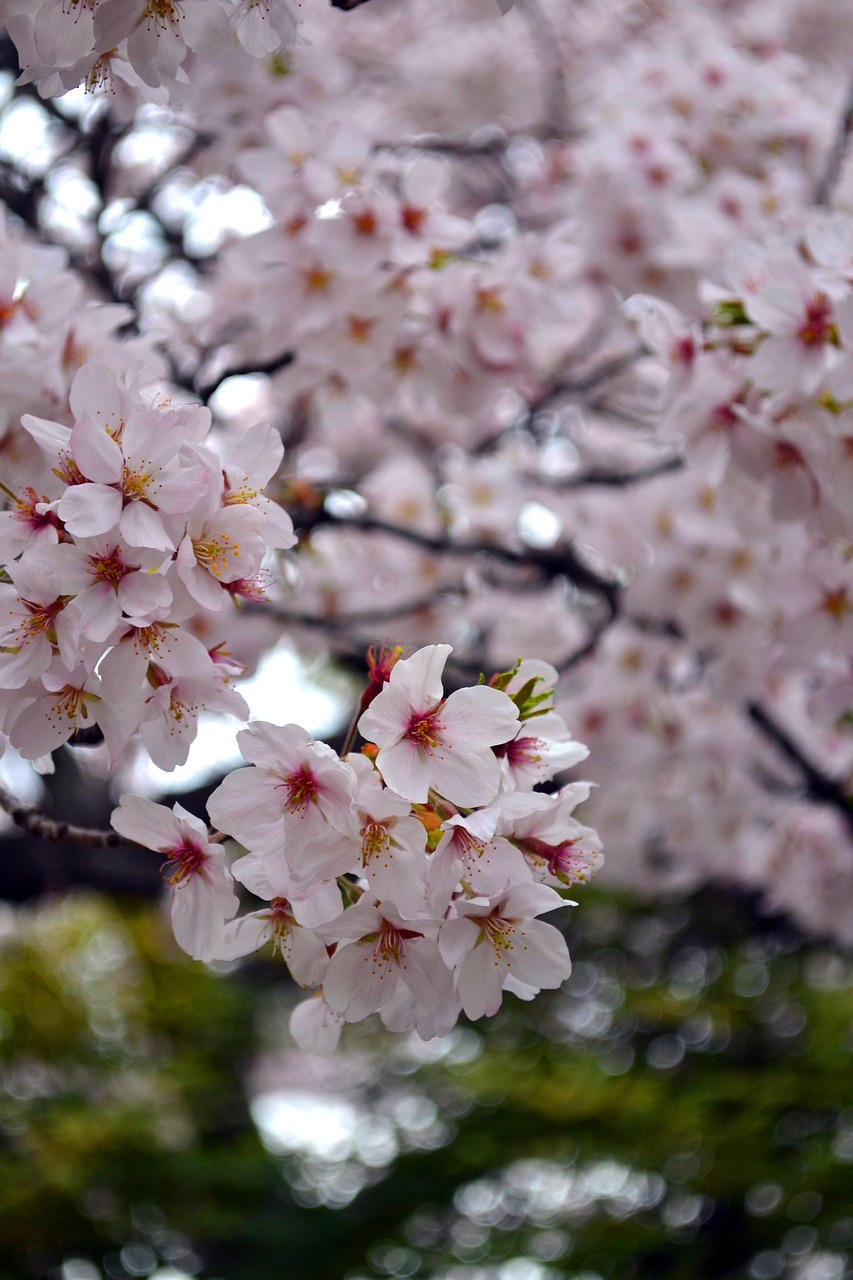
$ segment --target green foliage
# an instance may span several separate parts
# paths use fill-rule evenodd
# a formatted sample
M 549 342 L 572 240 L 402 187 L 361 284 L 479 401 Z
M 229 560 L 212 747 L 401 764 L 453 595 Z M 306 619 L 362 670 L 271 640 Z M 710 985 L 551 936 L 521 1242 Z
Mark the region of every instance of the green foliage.
M 493 1019 L 431 1046 L 354 1027 L 339 1058 L 323 1067 L 288 1048 L 283 1030 L 292 996 L 279 966 L 264 960 L 222 975 L 177 953 L 159 910 L 79 896 L 8 917 L 0 950 L 0 1278 L 59 1277 L 63 1261 L 86 1258 L 114 1280 L 166 1271 L 227 1280 L 329 1280 L 416 1275 L 464 1280 L 543 1280 L 563 1276 L 679 1279 L 842 1280 L 853 1243 L 853 1101 L 849 1072 L 853 1027 L 853 967 L 848 957 L 816 944 L 804 944 L 782 926 L 757 927 L 748 905 L 709 893 L 691 903 L 644 907 L 589 890 L 570 920 L 575 973 L 565 988 L 527 1005 L 513 1000 Z M 246 1081 L 304 1121 L 289 1133 L 260 1121 L 264 1147 L 248 1110 Z M 346 1137 L 323 1145 L 323 1117 L 346 1099 Z M 304 1118 L 313 1095 L 317 1119 Z

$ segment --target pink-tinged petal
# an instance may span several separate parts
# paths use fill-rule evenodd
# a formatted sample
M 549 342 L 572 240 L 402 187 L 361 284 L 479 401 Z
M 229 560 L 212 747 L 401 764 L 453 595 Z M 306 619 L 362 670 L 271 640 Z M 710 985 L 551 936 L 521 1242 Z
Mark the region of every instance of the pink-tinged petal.
M 261 721 L 255 721 L 237 734 L 237 742 L 242 755 L 248 763 L 286 774 L 292 768 L 298 767 L 300 754 L 311 746 L 314 741 L 309 733 L 300 726 L 291 724 L 280 726 Z
M 223 607 L 227 598 L 227 592 L 211 574 L 194 563 L 192 567 L 187 570 L 179 571 L 189 593 L 196 602 L 204 608 L 212 612 L 219 612 Z
M 513 738 L 518 730 L 518 710 L 507 694 L 486 685 L 459 689 L 450 695 L 440 710 L 440 718 L 445 727 L 446 735 L 456 748 L 466 751 L 503 743 Z
M 294 982 L 303 987 L 314 987 L 324 981 L 329 965 L 329 958 L 324 944 L 306 928 L 294 923 L 288 930 L 288 945 L 281 948 Z
M 508 919 L 529 919 L 569 905 L 556 890 L 545 885 L 529 882 L 513 886 L 503 897 L 500 910 L 501 916 Z
M 172 810 L 140 796 L 126 794 L 122 798 L 119 806 L 112 812 L 111 823 L 114 829 L 126 838 L 151 849 L 165 854 L 178 848 L 183 840 L 183 834 Z
M 144 695 L 131 686 L 124 694 L 120 704 L 116 705 L 104 697 L 98 705 L 95 717 L 104 735 L 108 753 L 108 767 L 112 769 L 139 728 L 145 711 Z
M 17 653 L 0 653 L 0 689 L 20 689 L 29 679 L 37 679 L 49 666 L 52 655 L 52 647 L 46 636 L 42 634 L 31 637 L 20 648 Z
M 234 861 L 231 867 L 232 876 L 259 898 L 268 902 L 277 896 L 287 896 L 287 890 L 274 887 L 267 859 L 263 854 L 250 853 Z M 289 879 L 289 869 L 285 868 L 285 874 Z
M 253 953 L 269 942 L 272 936 L 272 923 L 267 912 L 256 912 L 236 920 L 227 921 L 220 936 L 211 949 L 210 958 L 222 961 L 231 961 Z
M 172 592 L 165 578 L 158 574 L 138 572 L 127 575 L 119 584 L 117 595 L 120 607 L 130 617 L 141 618 L 158 613 L 168 607 L 172 598 Z
M 496 1013 L 502 1003 L 502 990 L 505 968 L 496 958 L 495 950 L 483 937 L 465 960 L 460 970 L 457 985 L 457 993 L 467 1016 L 473 1020 Z
M 355 942 L 338 949 L 332 958 L 324 982 L 324 995 L 331 1008 L 343 1014 L 348 1022 L 360 1021 L 376 1011 L 394 995 L 398 981 L 398 969 L 388 959 L 377 954 L 377 949 L 372 942 Z
M 567 945 L 559 930 L 539 920 L 534 920 L 515 932 L 516 944 L 513 949 L 511 965 L 514 976 L 521 981 L 534 987 L 547 989 L 559 987 L 570 975 L 572 967 Z
M 270 547 L 278 549 L 288 549 L 294 546 L 296 541 L 292 520 L 288 513 L 271 501 L 262 508 L 265 518 L 263 533 L 264 540 Z
M 201 464 L 182 468 L 175 472 L 160 472 L 159 483 L 153 496 L 159 509 L 167 513 L 180 514 L 188 514 L 205 495 L 210 478 L 210 471 Z
M 78 606 L 80 629 L 89 639 L 103 642 L 111 633 L 121 618 L 121 611 L 115 592 L 107 584 L 97 584 L 79 595 L 70 607 L 71 610 Z
M 415 803 L 426 803 L 434 769 L 434 758 L 405 741 L 400 741 L 382 749 L 377 755 L 376 763 L 387 786 L 399 795 Z
M 172 928 L 177 942 L 193 959 L 206 960 L 214 958 L 225 921 L 239 909 L 239 901 L 232 892 L 223 900 L 220 885 L 205 871 L 178 885 L 173 891 L 171 907 Z
M 295 896 L 290 900 L 293 914 L 298 923 L 312 928 L 332 921 L 340 914 L 342 905 L 340 889 L 335 881 L 328 881 L 312 887 L 311 891 L 304 896 Z
M 286 820 L 285 825 L 285 850 L 291 869 L 293 890 L 305 891 L 314 883 L 320 880 L 329 880 L 352 871 L 359 861 L 359 846 L 354 839 L 327 827 L 319 838 L 303 844 L 301 840 L 294 849 L 291 826 Z
M 453 981 L 450 971 L 443 960 L 436 942 L 429 938 L 409 939 L 405 945 L 405 953 L 400 966 L 400 978 L 415 998 L 424 1013 L 437 1012 L 453 999 Z
M 7 729 L 9 741 L 25 760 L 35 760 L 48 755 L 66 742 L 76 727 L 76 716 L 67 717 L 62 714 L 62 708 L 55 696 L 45 695 L 30 701 Z
M 289 1020 L 289 1031 L 297 1045 L 304 1051 L 327 1055 L 334 1053 L 339 1041 L 344 1020 L 342 1016 L 331 1008 L 321 995 L 317 994 L 296 1006 Z
M 408 729 L 413 715 L 413 705 L 406 691 L 386 684 L 359 720 L 358 729 L 364 739 L 375 743 L 380 746 L 389 745 L 399 740 Z
M 68 531 L 75 537 L 94 536 L 107 533 L 116 527 L 122 515 L 122 498 L 117 490 L 98 483 L 84 483 L 67 489 L 60 500 L 57 510 Z
M 184 441 L 184 431 L 177 429 L 173 415 L 143 406 L 135 406 L 128 416 L 122 432 L 122 449 L 129 463 L 138 464 L 145 473 L 150 474 L 169 463 L 178 453 Z
M 446 964 L 452 969 L 458 968 L 480 940 L 481 933 L 480 926 L 476 921 L 466 917 L 460 917 L 444 922 L 439 933 L 438 944 L 440 952 Z
M 21 425 L 52 460 L 69 449 L 71 430 L 67 426 L 26 413 L 21 419 Z
M 411 700 L 411 704 L 417 711 L 433 708 L 443 695 L 442 674 L 448 658 L 452 650 L 452 646 L 444 644 L 423 647 L 409 658 L 398 662 L 391 671 L 390 680 L 390 687 L 403 689 Z
M 277 471 L 283 459 L 284 448 L 280 433 L 269 424 L 258 423 L 236 439 L 230 438 L 222 451 L 225 472 L 229 489 L 239 496 L 245 488 L 260 492 Z
M 182 708 L 180 719 L 167 708 L 162 713 L 142 724 L 140 731 L 142 742 L 155 764 L 167 771 L 186 763 L 191 745 L 195 738 L 197 727 L 197 716 Z
M 271 851 L 281 847 L 283 840 L 283 822 L 281 806 L 276 791 L 277 781 L 255 768 L 239 769 L 228 775 L 210 797 L 207 806 L 211 820 L 219 830 L 233 836 L 246 847 L 260 852 Z
M 89 480 L 105 484 L 114 484 L 121 480 L 124 460 L 121 449 L 114 439 L 110 436 L 102 423 L 86 416 L 74 425 L 71 434 L 71 449 L 74 459 L 83 475 Z
M 499 761 L 491 752 L 472 755 L 451 748 L 431 758 L 432 786 L 451 803 L 466 807 L 488 805 L 497 795 L 500 787 L 501 773 Z
M 146 504 L 140 501 L 133 501 L 127 505 L 121 515 L 118 526 L 123 537 L 130 545 L 139 547 L 165 551 L 172 551 L 174 544 L 166 531 L 160 516 Z
M 116 383 L 115 374 L 107 367 L 95 362 L 87 362 L 76 372 L 69 394 L 69 405 L 76 421 L 88 415 L 93 416 L 100 426 L 115 433 L 120 429 L 124 410 L 122 393 Z M 128 314 L 123 319 L 131 318 Z

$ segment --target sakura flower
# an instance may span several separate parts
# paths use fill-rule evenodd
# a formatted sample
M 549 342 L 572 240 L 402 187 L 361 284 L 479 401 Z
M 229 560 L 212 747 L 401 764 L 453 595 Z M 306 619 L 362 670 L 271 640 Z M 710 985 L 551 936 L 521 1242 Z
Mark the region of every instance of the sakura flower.
M 136 72 L 147 85 L 156 87 L 174 80 L 189 49 L 213 53 L 227 49 L 229 30 L 223 9 L 208 0 L 100 0 L 94 22 L 96 46 L 99 52 L 110 50 L 127 38 L 127 58 Z
M 186 535 L 179 544 L 175 562 L 177 572 L 195 601 L 209 610 L 217 611 L 223 607 L 228 584 L 254 574 L 258 568 L 266 548 L 261 532 L 264 522 L 261 512 L 248 505 L 221 507 L 205 519 L 204 512 L 189 521 Z
M 404 911 L 415 915 L 424 908 L 426 896 L 425 828 L 412 813 L 411 805 L 383 786 L 376 770 L 364 757 L 356 756 L 350 762 L 359 780 L 355 803 L 360 849 L 358 873 L 365 876 L 374 895 L 392 900 Z
M 150 673 L 156 685 L 154 692 L 147 701 L 140 730 L 143 743 L 152 760 L 164 770 L 170 770 L 186 762 L 190 748 L 197 732 L 199 714 L 202 709 L 234 715 L 241 719 L 248 718 L 249 710 L 244 698 L 215 672 L 198 677 L 171 677 L 153 666 Z
M 452 999 L 453 986 L 450 973 L 441 957 L 436 941 L 429 934 L 435 930 L 435 922 L 411 921 L 400 915 L 393 903 L 372 901 L 365 897 L 338 919 L 318 930 L 321 935 L 339 941 L 324 982 L 324 996 L 330 1007 L 343 1015 L 347 1022 L 359 1021 L 387 1005 L 395 995 L 399 984 L 407 988 L 424 1014 L 439 1013 Z
M 300 926 L 312 927 L 329 922 L 341 914 L 341 894 L 336 879 L 313 878 L 304 888 L 299 885 L 299 877 L 294 874 L 280 850 L 272 854 L 250 853 L 238 859 L 232 866 L 233 876 L 258 898 L 271 902 L 275 899 L 286 899 L 289 911 Z
M 299 25 L 301 21 L 297 6 L 300 0 L 235 0 L 229 12 L 229 20 L 240 43 L 249 54 L 255 57 L 265 57 L 283 46 L 288 47 L 295 42 Z
M 838 337 L 833 301 L 801 259 L 791 251 L 772 256 L 770 263 L 772 278 L 760 287 L 748 301 L 749 318 L 768 332 L 752 362 L 753 379 L 757 384 L 781 390 L 793 390 L 801 386 L 807 392 L 818 391 L 834 361 Z
M 588 798 L 591 785 L 587 783 L 573 783 L 553 796 L 539 793 L 506 795 L 498 799 L 499 816 L 496 827 L 500 842 L 507 840 L 523 855 L 536 880 L 556 886 L 565 886 L 585 881 L 602 866 L 601 842 L 596 832 L 578 822 L 572 815 L 577 804 Z
M 81 663 L 72 672 L 56 657 L 39 681 L 26 685 L 10 700 L 4 726 L 10 742 L 26 760 L 39 760 L 69 740 L 75 731 L 98 725 L 104 734 L 111 760 L 115 760 L 126 746 L 138 724 L 131 700 L 118 704 L 103 698 L 100 679 Z
M 162 553 L 128 548 L 115 538 L 103 537 L 78 540 L 75 546 L 64 546 L 59 549 L 65 587 L 76 595 L 67 615 L 76 622 L 80 633 L 93 640 L 105 641 L 115 629 L 124 615 L 142 619 L 166 611 L 172 599 L 172 592 L 164 576 L 156 572 L 162 560 Z
M 448 901 L 456 884 L 461 879 L 469 893 L 486 895 L 498 893 L 510 885 L 530 878 L 530 871 L 517 851 L 506 840 L 494 839 L 500 812 L 495 805 L 466 816 L 455 814 L 442 824 L 443 835 L 432 857 L 430 865 L 431 880 L 437 899 L 444 893 Z
M 354 773 L 325 743 L 316 742 L 298 725 L 277 726 L 257 721 L 238 734 L 238 744 L 245 759 L 255 767 L 230 773 L 211 796 L 207 808 L 214 823 L 256 852 L 274 852 L 283 847 L 292 868 L 308 857 L 307 848 L 314 845 L 312 861 L 319 858 L 325 874 L 343 874 L 355 862 L 356 848 L 353 843 L 348 852 L 332 842 L 335 835 L 353 830 L 352 803 L 355 787 Z M 322 847 L 323 840 L 332 852 L 332 864 L 338 869 L 330 871 Z
M 469 807 L 490 803 L 500 787 L 500 765 L 491 747 L 512 738 L 518 723 L 517 709 L 506 694 L 485 685 L 457 690 L 444 700 L 441 674 L 452 648 L 448 644 L 426 647 L 394 666 L 386 684 L 359 721 L 359 731 L 380 748 L 376 763 L 387 785 L 406 799 L 424 804 L 432 787 L 454 804 Z
M 68 621 L 63 615 L 68 598 L 64 595 L 58 566 L 40 551 L 34 551 L 7 571 L 13 585 L 0 584 L 0 688 L 7 689 L 19 688 L 29 680 L 38 678 L 47 668 L 54 654 L 58 652 L 70 666 L 77 662 L 77 651 Z
M 295 981 L 302 986 L 316 986 L 321 982 L 328 966 L 328 954 L 324 944 L 306 925 L 330 919 L 340 912 L 340 896 L 334 883 L 316 886 L 314 892 L 302 900 L 303 913 L 295 899 L 292 903 L 286 895 L 275 893 L 275 878 L 268 875 L 266 861 L 259 855 L 250 854 L 238 860 L 232 867 L 233 875 L 259 897 L 268 899 L 267 906 L 225 924 L 220 941 L 216 945 L 216 959 L 231 960 L 250 954 L 269 942 L 285 961 Z
M 183 442 L 170 416 L 140 407 L 131 412 L 118 441 L 94 417 L 86 415 L 75 423 L 70 436 L 70 456 L 82 480 L 66 490 L 56 509 L 72 536 L 95 536 L 117 530 L 131 545 L 172 551 L 174 544 L 159 513 L 184 513 L 191 509 L 202 493 L 208 474 L 202 464 L 172 465 Z
M 220 451 L 224 481 L 223 502 L 228 506 L 247 504 L 261 512 L 264 518 L 263 536 L 268 546 L 284 549 L 292 547 L 296 541 L 290 516 L 276 503 L 264 496 L 263 491 L 282 464 L 283 446 L 279 433 L 269 425 L 257 424 L 235 440 L 230 438 L 224 442 Z
M 206 825 L 177 804 L 170 810 L 142 797 L 126 795 L 110 817 L 114 829 L 127 838 L 165 855 L 166 882 L 171 892 L 171 915 L 173 931 L 180 946 L 195 959 L 210 960 L 216 951 L 224 922 L 234 916 L 239 906 L 221 846 L 209 841 Z
M 54 512 L 49 509 L 49 499 L 28 485 L 16 499 L 13 509 L 0 512 L 0 562 L 5 563 L 15 558 L 28 548 L 37 546 L 41 543 L 54 544 L 59 540 L 59 522 Z
M 444 923 L 439 934 L 439 949 L 445 961 L 456 971 L 458 994 L 466 1015 L 473 1019 L 493 1015 L 500 1007 L 503 991 L 511 980 L 534 990 L 558 987 L 571 973 L 571 962 L 565 940 L 557 929 L 534 918 L 566 904 L 555 890 L 539 884 L 522 884 L 513 887 L 490 899 L 476 899 L 456 903 L 457 917 Z
M 312 1052 L 320 1054 L 332 1054 L 337 1047 L 345 1020 L 342 1014 L 332 1009 L 323 996 L 321 991 L 299 1003 L 292 1012 L 289 1023 L 289 1030 L 299 1048 L 306 1052 Z

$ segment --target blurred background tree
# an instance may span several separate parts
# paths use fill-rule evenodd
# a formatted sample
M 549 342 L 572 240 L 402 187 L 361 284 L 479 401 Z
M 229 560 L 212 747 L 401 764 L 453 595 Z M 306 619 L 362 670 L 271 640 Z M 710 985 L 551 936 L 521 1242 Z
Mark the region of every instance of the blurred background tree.
M 804 942 L 781 920 L 756 924 L 751 902 L 715 893 L 643 907 L 598 890 L 568 922 L 576 972 L 565 989 L 526 1005 L 515 1000 L 495 1018 L 430 1044 L 352 1027 L 341 1055 L 323 1060 L 298 1053 L 286 1039 L 287 1014 L 295 996 L 278 965 L 258 960 L 222 973 L 193 963 L 176 950 L 160 910 L 149 903 L 78 894 L 5 913 L 0 949 L 0 1276 L 91 1280 L 154 1276 L 158 1280 L 315 1280 L 420 1275 L 452 1280 L 537 1280 L 558 1277 L 843 1280 L 853 1255 L 853 1110 L 849 1072 L 853 1019 L 853 966 L 848 955 L 814 941 Z

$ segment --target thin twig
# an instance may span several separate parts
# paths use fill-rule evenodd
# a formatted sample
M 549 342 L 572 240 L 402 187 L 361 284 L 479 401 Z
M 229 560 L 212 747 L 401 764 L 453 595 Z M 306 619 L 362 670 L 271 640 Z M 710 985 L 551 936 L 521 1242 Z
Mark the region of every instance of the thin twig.
M 853 835 L 853 795 L 847 792 L 841 780 L 830 777 L 816 766 L 806 755 L 784 728 L 776 722 L 760 704 L 751 701 L 747 707 L 749 718 L 799 771 L 804 781 L 808 797 L 817 802 L 830 805 L 842 815 L 849 830 Z
M 49 841 L 68 841 L 94 848 L 141 847 L 136 842 L 128 840 L 114 831 L 82 827 L 50 817 L 33 807 L 22 804 L 4 787 L 0 786 L 0 807 L 5 811 L 15 824 L 30 834 Z
M 853 129 L 853 79 L 851 79 L 841 113 L 833 142 L 825 168 L 815 193 L 815 204 L 820 207 L 828 207 L 841 172 L 849 138 Z
M 334 516 L 323 509 L 291 513 L 297 530 L 306 531 L 321 526 L 357 529 L 367 532 L 383 533 L 426 550 L 453 557 L 468 556 L 487 556 L 500 562 L 540 570 L 547 578 L 566 577 L 579 587 L 602 595 L 611 609 L 616 609 L 620 591 L 618 583 L 599 574 L 582 562 L 569 544 L 563 543 L 552 549 L 516 549 L 500 544 L 449 541 L 368 516 Z
M 450 602 L 468 594 L 467 590 L 462 584 L 423 595 L 395 606 L 348 611 L 337 615 L 323 615 L 299 612 L 271 603 L 248 603 L 241 606 L 241 612 L 250 612 L 273 618 L 285 625 L 323 631 L 347 633 L 358 627 L 371 627 L 398 620 Z

